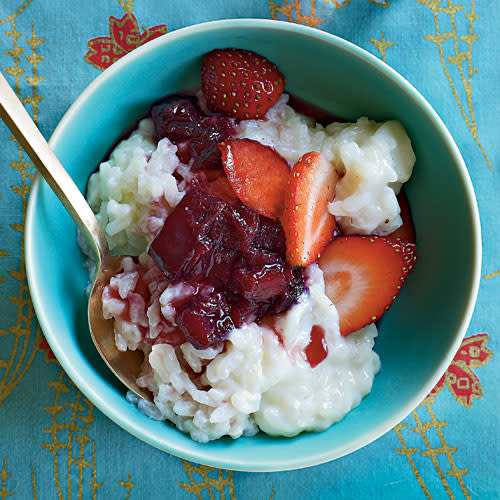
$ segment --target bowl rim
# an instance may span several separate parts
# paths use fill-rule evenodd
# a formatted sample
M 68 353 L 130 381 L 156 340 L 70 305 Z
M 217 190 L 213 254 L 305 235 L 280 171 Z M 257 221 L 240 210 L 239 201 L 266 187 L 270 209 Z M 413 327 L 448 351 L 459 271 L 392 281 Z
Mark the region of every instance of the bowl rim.
M 459 150 L 447 128 L 438 114 L 421 94 L 400 74 L 370 52 L 338 36 L 313 28 L 283 21 L 253 18 L 210 21 L 177 29 L 153 40 L 127 54 L 101 73 L 87 86 L 66 111 L 48 141 L 52 148 L 56 149 L 67 125 L 75 114 L 100 85 L 130 62 L 164 44 L 183 37 L 224 29 L 244 28 L 286 31 L 317 39 L 344 51 L 370 65 L 390 79 L 392 83 L 401 88 L 428 116 L 434 124 L 452 156 L 465 191 L 472 224 L 472 233 L 474 238 L 473 253 L 472 285 L 467 298 L 467 306 L 462 313 L 462 317 L 454 338 L 442 360 L 421 390 L 405 405 L 375 428 L 363 439 L 357 438 L 342 447 L 297 458 L 291 455 L 286 462 L 277 463 L 267 456 L 255 463 L 215 458 L 211 457 L 209 449 L 203 452 L 165 443 L 160 444 L 151 440 L 145 432 L 127 418 L 110 409 L 97 390 L 87 384 L 72 365 L 71 361 L 60 347 L 50 321 L 44 311 L 43 293 L 39 291 L 36 280 L 34 240 L 35 236 L 34 214 L 41 182 L 38 172 L 31 187 L 25 220 L 24 242 L 25 246 L 25 263 L 31 299 L 40 325 L 46 339 L 65 372 L 76 385 L 101 412 L 129 433 L 154 447 L 180 458 L 218 468 L 250 472 L 266 472 L 294 470 L 317 465 L 340 458 L 369 444 L 383 435 L 404 419 L 429 393 L 449 366 L 462 341 L 470 322 L 478 294 L 481 271 L 482 247 L 479 212 L 473 187 L 467 168 Z

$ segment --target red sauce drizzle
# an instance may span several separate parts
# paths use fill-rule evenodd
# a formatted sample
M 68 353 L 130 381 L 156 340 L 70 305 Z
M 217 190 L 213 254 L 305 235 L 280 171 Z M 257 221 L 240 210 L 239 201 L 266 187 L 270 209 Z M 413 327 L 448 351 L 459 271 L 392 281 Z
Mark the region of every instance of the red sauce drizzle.
M 304 351 L 306 358 L 312 369 L 315 367 L 325 359 L 328 353 L 328 349 L 327 344 L 325 338 L 325 331 L 321 326 L 317 325 L 313 325 L 310 336 L 310 342 Z

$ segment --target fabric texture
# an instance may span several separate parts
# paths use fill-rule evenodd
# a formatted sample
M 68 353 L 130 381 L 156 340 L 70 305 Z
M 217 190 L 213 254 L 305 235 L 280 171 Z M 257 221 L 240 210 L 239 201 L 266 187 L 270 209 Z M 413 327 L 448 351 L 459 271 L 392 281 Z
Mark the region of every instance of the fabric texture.
M 101 71 L 136 47 L 164 33 L 204 21 L 228 18 L 255 17 L 305 24 L 341 36 L 373 53 L 401 73 L 425 96 L 445 122 L 464 156 L 478 199 L 483 231 L 483 272 L 477 305 L 469 328 L 454 361 L 430 395 L 405 420 L 375 442 L 353 454 L 327 464 L 293 472 L 254 474 L 219 470 L 190 463 L 157 450 L 131 436 L 100 413 L 68 379 L 51 352 L 38 325 L 30 300 L 24 264 L 23 226 L 34 167 L 4 125 L 0 125 L 0 455 L 0 499 L 192 499 L 359 499 L 363 498 L 406 499 L 497 499 L 500 488 L 500 406 L 497 322 L 500 318 L 497 300 L 500 290 L 500 225 L 498 221 L 500 202 L 500 151 L 496 114 L 500 108 L 498 23 L 500 3 L 471 0 L 191 0 L 103 0 L 96 2 L 53 0 L 2 0 L 0 4 L 0 68 L 47 138 L 72 102 Z

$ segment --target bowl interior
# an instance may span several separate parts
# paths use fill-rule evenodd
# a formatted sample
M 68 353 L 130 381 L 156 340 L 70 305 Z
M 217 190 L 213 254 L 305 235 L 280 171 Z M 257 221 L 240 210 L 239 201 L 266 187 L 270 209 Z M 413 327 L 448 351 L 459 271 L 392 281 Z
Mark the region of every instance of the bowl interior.
M 151 103 L 164 95 L 199 84 L 200 55 L 214 48 L 231 46 L 251 49 L 264 55 L 277 64 L 286 76 L 288 91 L 347 119 L 365 116 L 378 120 L 397 118 L 402 122 L 412 140 L 417 158 L 414 174 L 406 188 L 416 227 L 419 256 L 418 265 L 392 309 L 382 321 L 376 349 L 382 360 L 382 370 L 376 377 L 371 394 L 341 422 L 321 433 L 307 433 L 292 439 L 273 438 L 264 435 L 238 440 L 224 439 L 207 444 L 197 444 L 168 424 L 155 422 L 144 416 L 124 399 L 125 390 L 111 375 L 95 350 L 88 333 L 85 289 L 88 279 L 82 256 L 76 242 L 75 225 L 44 181 L 36 184 L 31 195 L 26 228 L 27 267 L 32 296 L 41 325 L 51 346 L 67 373 L 96 406 L 131 433 L 161 449 L 197 462 L 225 468 L 259 471 L 292 469 L 321 463 L 358 449 L 387 431 L 410 412 L 435 384 L 456 350 L 468 324 L 477 291 L 480 262 L 480 235 L 475 199 L 463 161 L 448 133 L 428 104 L 403 79 L 374 57 L 348 43 L 325 33 L 286 23 L 250 20 L 209 23 L 181 30 L 149 43 L 118 62 L 95 81 L 75 103 L 59 125 L 51 140 L 52 147 L 83 192 L 90 174 L 97 166 L 124 129 L 146 111 Z

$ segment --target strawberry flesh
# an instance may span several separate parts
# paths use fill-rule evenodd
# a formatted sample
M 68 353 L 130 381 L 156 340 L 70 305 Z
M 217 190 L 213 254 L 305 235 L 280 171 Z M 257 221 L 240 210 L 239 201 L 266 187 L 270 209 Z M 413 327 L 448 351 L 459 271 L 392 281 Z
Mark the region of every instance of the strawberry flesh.
M 276 66 L 265 58 L 251 51 L 231 48 L 229 49 L 216 49 L 206 54 L 203 58 L 201 72 L 201 82 L 202 90 L 208 101 L 216 110 L 239 119 L 257 119 L 262 118 L 270 107 L 276 102 L 283 92 L 286 80 Z
M 233 206 L 236 206 L 239 202 L 238 198 L 227 178 L 223 170 L 221 170 L 222 175 L 219 176 L 212 180 L 208 181 L 202 189 L 206 192 L 227 202 Z
M 282 219 L 286 237 L 287 251 L 287 259 L 291 266 L 307 266 L 315 262 L 322 251 L 334 237 L 337 226 L 335 217 L 328 212 L 328 205 L 334 198 L 338 175 L 333 165 L 317 152 L 311 152 L 305 154 L 295 165 L 290 173 L 288 188 L 285 195 L 284 208 Z
M 219 148 L 222 154 L 222 161 L 228 180 L 239 199 L 247 206 L 267 217 L 275 219 L 281 215 L 283 208 L 283 201 L 290 170 L 288 162 L 272 148 L 250 139 L 230 139 L 220 144 Z
M 400 207 L 400 215 L 402 219 L 403 223 L 400 227 L 387 236 L 391 238 L 414 243 L 416 239 L 414 227 L 409 204 L 406 196 L 402 190 L 397 197 L 398 202 Z
M 340 331 L 342 335 L 347 335 L 379 319 L 390 307 L 400 292 L 405 281 L 415 264 L 417 257 L 415 244 L 395 240 L 390 238 L 373 236 L 342 236 L 333 240 L 320 257 L 318 263 L 324 274 L 326 294 L 336 307 L 339 315 Z

